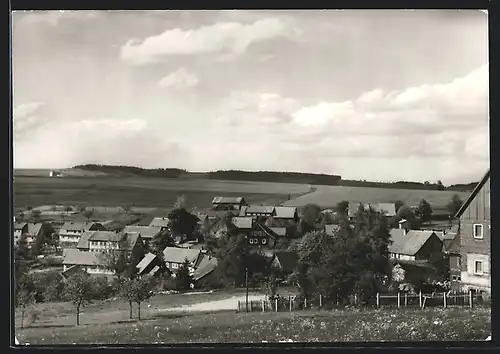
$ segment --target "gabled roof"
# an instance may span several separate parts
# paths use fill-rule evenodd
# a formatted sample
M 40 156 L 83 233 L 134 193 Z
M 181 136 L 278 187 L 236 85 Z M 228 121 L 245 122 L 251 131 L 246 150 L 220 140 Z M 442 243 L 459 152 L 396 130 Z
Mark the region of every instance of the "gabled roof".
M 218 258 L 207 256 L 203 258 L 198 267 L 194 270 L 193 274 L 193 278 L 196 282 L 214 271 L 219 263 L 217 259 Z
M 155 217 L 150 223 L 148 226 L 151 227 L 168 227 L 169 221 L 170 220 L 166 217 Z
M 282 271 L 289 273 L 294 271 L 296 267 L 298 259 L 297 255 L 295 252 L 287 251 L 274 252 L 275 258 L 279 263 L 281 267 Z
M 269 228 L 272 232 L 278 236 L 283 237 L 285 237 L 287 233 L 287 228 L 285 227 L 269 227 Z
M 239 212 L 236 210 L 209 210 L 204 213 L 206 214 L 208 218 L 223 218 L 227 213 L 231 213 L 234 217 L 235 216 L 239 215 Z
M 377 203 L 370 206 L 376 211 L 382 213 L 386 216 L 387 216 L 391 217 L 396 215 L 396 210 L 395 203 Z
M 141 261 L 137 264 L 136 268 L 138 269 L 138 273 L 140 274 L 158 257 L 152 253 L 147 253 Z
M 241 197 L 214 197 L 212 204 L 240 204 L 244 199 Z
M 275 211 L 275 207 L 273 206 L 248 206 L 250 207 L 246 208 L 246 214 L 271 214 Z
M 90 238 L 93 234 L 96 231 L 85 231 L 80 238 L 78 243 L 76 247 L 79 249 L 88 249 L 89 247 L 89 242 Z
M 433 235 L 437 237 L 434 231 L 430 230 L 409 230 L 405 235 L 405 230 L 399 229 L 393 229 L 390 231 L 392 243 L 389 247 L 389 252 L 392 253 L 414 256 L 422 247 L 427 241 Z
M 125 233 L 130 233 L 135 232 L 140 234 L 142 238 L 146 239 L 153 238 L 162 232 L 160 227 L 150 226 L 140 226 L 132 225 L 130 226 L 126 226 L 123 231 Z
M 80 251 L 77 249 L 64 249 L 64 255 L 63 264 L 68 265 L 102 265 L 103 263 L 100 257 L 101 253 L 99 252 L 90 252 Z
M 28 223 L 28 227 L 27 234 L 30 235 L 38 235 L 43 225 L 43 223 Z
M 195 262 L 199 256 L 202 250 L 192 249 L 187 249 L 175 247 L 166 247 L 163 252 L 163 257 L 165 262 L 183 263 L 187 257 L 189 262 Z
M 21 230 L 25 228 L 28 224 L 29 223 L 23 222 L 19 223 L 14 223 L 13 228 L 15 230 Z
M 246 216 L 246 211 L 248 207 L 248 206 L 245 205 L 241 207 L 239 212 L 239 216 L 243 216 L 242 217 Z
M 115 232 L 109 231 L 93 231 L 93 233 L 90 237 L 89 241 L 100 241 L 115 242 L 119 242 L 123 239 L 123 235 L 120 234 Z
M 474 189 L 468 198 L 462 205 L 460 209 L 457 212 L 454 217 L 456 218 L 460 218 L 463 213 L 467 208 L 490 177 L 490 171 L 488 168 L 488 170 L 476 187 Z
M 289 219 L 293 219 L 296 215 L 297 211 L 297 208 L 295 207 L 289 207 L 277 206 L 279 207 L 275 207 L 274 209 L 276 213 L 275 218 Z
M 232 220 L 232 224 L 233 222 L 234 226 L 240 229 L 251 229 L 253 226 L 253 218 L 251 217 L 235 217 Z
M 94 225 L 94 223 L 92 222 L 66 222 L 61 226 L 61 230 L 75 231 L 84 230 L 82 231 L 89 230 L 90 227 Z
M 137 232 L 128 232 L 124 234 L 122 239 L 120 240 L 124 243 L 123 246 L 124 249 L 132 250 L 134 248 L 141 238 L 141 235 Z

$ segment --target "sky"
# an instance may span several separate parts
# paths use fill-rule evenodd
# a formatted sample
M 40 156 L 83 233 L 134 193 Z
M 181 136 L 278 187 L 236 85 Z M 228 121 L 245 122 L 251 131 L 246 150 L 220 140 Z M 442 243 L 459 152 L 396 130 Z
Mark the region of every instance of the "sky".
M 344 179 L 437 181 L 447 184 L 477 181 L 489 167 L 488 17 L 478 10 L 377 10 L 213 11 L 50 11 L 14 12 L 12 18 L 13 119 L 14 168 L 66 168 L 79 164 L 127 165 L 148 168 L 183 168 L 193 171 L 208 171 L 220 169 L 264 170 L 338 174 Z

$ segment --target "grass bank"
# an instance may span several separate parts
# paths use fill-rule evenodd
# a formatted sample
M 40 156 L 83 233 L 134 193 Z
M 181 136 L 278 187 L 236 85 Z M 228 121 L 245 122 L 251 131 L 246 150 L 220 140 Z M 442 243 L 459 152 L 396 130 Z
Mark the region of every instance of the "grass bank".
M 389 310 L 353 310 L 288 312 L 276 313 L 239 313 L 229 312 L 206 314 L 174 314 L 164 313 L 154 319 L 143 321 L 126 321 L 96 325 L 28 328 L 17 332 L 19 340 L 23 343 L 27 342 L 33 345 L 46 344 L 146 344 L 173 343 L 253 343 L 286 341 L 303 342 L 397 341 L 453 341 L 484 340 L 491 332 L 491 309 L 477 308 L 475 309 L 433 309 L 421 310 L 411 309 Z

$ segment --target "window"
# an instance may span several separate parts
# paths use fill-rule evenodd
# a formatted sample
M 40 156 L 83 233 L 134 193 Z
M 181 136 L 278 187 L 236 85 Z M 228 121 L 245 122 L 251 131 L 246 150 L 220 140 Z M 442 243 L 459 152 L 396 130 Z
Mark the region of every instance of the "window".
M 477 239 L 482 239 L 483 237 L 483 225 L 481 224 L 474 224 L 473 227 L 473 237 Z
M 482 275 L 483 273 L 483 262 L 481 261 L 475 261 L 474 270 L 474 274 L 478 275 Z
M 262 244 L 266 244 L 267 243 L 267 239 L 264 238 L 261 240 Z
M 457 281 L 457 276 L 455 275 L 452 276 L 452 281 Z
M 177 263 L 172 263 L 171 266 L 172 264 L 172 268 L 177 269 L 178 267 Z
M 249 240 L 250 245 L 251 244 L 253 244 L 253 240 L 255 239 L 251 238 Z
M 259 243 L 259 240 L 256 238 L 254 238 L 254 243 L 257 244 Z

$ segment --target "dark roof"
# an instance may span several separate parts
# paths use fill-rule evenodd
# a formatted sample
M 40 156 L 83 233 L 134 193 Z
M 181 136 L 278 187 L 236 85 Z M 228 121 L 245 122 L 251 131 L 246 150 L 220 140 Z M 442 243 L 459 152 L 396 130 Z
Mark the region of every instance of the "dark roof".
M 84 249 L 88 249 L 89 247 L 89 242 L 90 238 L 93 234 L 96 231 L 85 231 L 80 238 L 78 244 L 77 243 L 77 248 Z
M 293 219 L 295 216 L 297 212 L 297 208 L 295 207 L 287 207 L 279 206 L 274 208 L 276 213 L 275 218 L 289 219 Z
M 131 233 L 135 232 L 140 234 L 142 238 L 148 239 L 149 238 L 153 238 L 162 232 L 160 227 L 148 226 L 138 226 L 134 225 L 132 226 L 126 226 L 123 231 L 123 232 L 127 233 Z
M 280 251 L 274 253 L 275 257 L 278 261 L 281 266 L 282 271 L 287 272 L 293 272 L 295 269 L 297 264 L 298 258 L 296 253 L 295 252 L 287 251 Z
M 285 237 L 287 233 L 287 228 L 285 227 L 269 227 L 270 230 L 278 236 Z
M 138 273 L 140 274 L 158 257 L 152 253 L 147 253 L 141 261 L 137 264 L 136 268 L 138 269 Z
M 490 171 L 488 168 L 488 170 L 481 180 L 474 189 L 468 198 L 462 205 L 460 209 L 457 212 L 454 217 L 456 218 L 460 218 L 460 217 L 467 208 L 478 193 L 490 177 Z
M 196 282 L 197 281 L 209 274 L 217 268 L 218 262 L 217 258 L 209 256 L 207 256 L 207 255 L 203 257 L 198 266 L 194 271 L 193 274 L 193 278 Z
M 28 224 L 29 223 L 23 222 L 19 223 L 14 223 L 14 230 L 21 230 L 25 228 Z
M 116 242 L 120 242 L 124 236 L 120 234 L 115 232 L 109 231 L 93 231 L 93 233 L 90 237 L 89 241 L 101 241 Z
M 75 231 L 84 230 L 82 231 L 88 230 L 96 223 L 92 222 L 66 222 L 61 226 L 61 230 L 68 230 Z
M 246 211 L 248 207 L 249 206 L 244 205 L 240 208 L 239 215 L 240 216 L 246 216 Z
M 141 238 L 141 235 L 137 232 L 128 232 L 123 235 L 123 239 L 120 241 L 126 242 L 126 246 L 122 246 L 126 249 L 132 250 L 134 248 Z
M 271 214 L 275 211 L 275 207 L 273 206 L 248 206 L 250 207 L 246 208 L 246 214 Z
M 201 251 L 197 249 L 190 249 L 174 247 L 166 247 L 163 252 L 163 257 L 165 262 L 182 263 L 184 262 L 187 257 L 189 262 L 193 262 L 197 260 Z
M 427 241 L 433 235 L 437 237 L 434 231 L 430 230 L 409 230 L 405 235 L 405 230 L 399 229 L 393 229 L 390 231 L 392 243 L 389 247 L 389 252 L 392 253 L 408 255 L 412 256 L 416 254 Z
M 28 227 L 27 234 L 30 235 L 34 235 L 32 236 L 38 235 L 43 225 L 43 223 L 28 223 Z
M 241 197 L 214 197 L 212 204 L 240 204 L 244 199 Z

